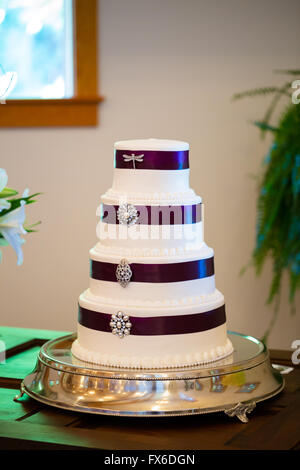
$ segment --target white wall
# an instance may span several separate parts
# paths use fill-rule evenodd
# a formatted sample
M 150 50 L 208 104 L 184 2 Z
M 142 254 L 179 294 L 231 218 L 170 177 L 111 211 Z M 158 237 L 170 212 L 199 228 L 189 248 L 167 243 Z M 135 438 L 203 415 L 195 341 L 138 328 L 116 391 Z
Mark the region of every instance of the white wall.
M 278 1 L 270 0 L 241 1 L 237 0 L 102 0 L 100 7 L 100 56 L 101 92 L 107 99 L 100 107 L 100 124 L 98 128 L 78 129 L 16 129 L 0 131 L 0 166 L 8 170 L 10 186 L 44 192 L 36 205 L 28 206 L 27 215 L 30 222 L 42 219 L 39 234 L 28 235 L 24 250 L 24 266 L 17 267 L 14 251 L 8 247 L 3 250 L 4 259 L 0 268 L 1 323 L 5 325 L 68 330 L 75 330 L 77 296 L 87 287 L 89 273 L 88 250 L 95 242 L 96 210 L 100 196 L 110 185 L 112 175 L 113 141 L 122 139 L 154 137 L 187 140 L 191 146 L 191 185 L 204 198 L 206 221 L 206 242 L 215 249 L 217 287 L 226 295 L 229 328 L 258 336 L 264 334 L 273 310 L 265 305 L 271 274 L 270 265 L 258 280 L 250 269 L 241 279 L 238 271 L 249 259 L 254 243 L 257 186 L 249 174 L 258 174 L 269 143 L 260 141 L 258 131 L 248 122 L 261 117 L 268 101 L 264 99 L 247 100 L 232 104 L 231 97 L 234 92 L 258 86 L 280 82 L 281 77 L 272 75 L 273 69 L 298 67 L 300 35 L 299 23 L 300 5 L 297 0 Z M 270 339 L 270 347 L 289 348 L 292 340 L 300 336 L 299 316 L 290 317 L 286 289 L 284 289 L 279 319 Z

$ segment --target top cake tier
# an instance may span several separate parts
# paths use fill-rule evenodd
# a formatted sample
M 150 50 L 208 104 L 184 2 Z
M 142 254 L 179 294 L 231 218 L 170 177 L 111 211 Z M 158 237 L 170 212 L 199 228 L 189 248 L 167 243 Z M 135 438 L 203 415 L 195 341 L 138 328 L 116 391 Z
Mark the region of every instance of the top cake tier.
M 189 144 L 185 142 L 172 140 L 158 139 L 134 140 L 120 141 L 115 143 L 114 148 L 115 157 L 114 160 L 114 175 L 112 189 L 113 191 L 129 193 L 164 192 L 174 192 L 187 191 L 189 188 Z

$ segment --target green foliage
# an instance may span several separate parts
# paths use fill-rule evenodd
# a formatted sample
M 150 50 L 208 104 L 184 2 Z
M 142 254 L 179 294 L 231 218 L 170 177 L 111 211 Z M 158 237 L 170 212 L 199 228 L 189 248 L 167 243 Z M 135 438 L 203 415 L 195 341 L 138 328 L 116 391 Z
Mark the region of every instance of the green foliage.
M 14 196 L 18 194 L 18 191 L 17 191 L 7 187 L 3 189 L 0 193 L 0 198 L 8 198 Z
M 282 94 L 289 94 L 286 92 L 281 88 L 273 86 L 274 87 L 263 87 L 238 93 L 234 94 L 232 100 L 236 100 L 247 97 L 265 96 L 271 94 L 277 93 Z
M 257 273 L 260 273 L 266 257 L 270 254 L 273 260 L 273 278 L 269 294 L 268 303 L 272 302 L 280 287 L 280 283 L 284 269 L 288 270 L 290 278 L 290 302 L 294 301 L 296 289 L 300 287 L 300 132 L 300 106 L 290 104 L 283 114 L 278 127 L 274 132 L 274 141 L 267 158 L 267 167 L 261 184 L 258 207 L 256 246 L 253 255 Z
M 35 193 L 31 195 L 26 197 L 7 199 L 10 203 L 10 208 L 8 209 L 3 209 L 0 213 L 0 218 L 10 212 L 17 209 L 21 206 L 21 201 L 24 201 L 26 205 L 36 202 L 37 201 L 33 198 L 43 193 Z M 23 228 L 29 233 L 36 232 L 38 231 L 32 228 L 39 224 L 41 223 L 40 221 L 29 226 Z M 0 197 L 2 197 L 1 194 L 3 193 L 12 195 L 13 194 L 18 194 L 18 192 L 14 190 L 11 190 L 7 188 L 3 188 L 5 189 L 0 193 Z M 4 238 L 0 231 L 0 240 Z
M 21 206 L 21 201 L 25 201 L 26 205 L 36 202 L 37 201 L 31 198 L 35 198 L 34 197 L 39 195 L 42 193 L 36 193 L 27 197 L 18 198 L 12 199 L 8 199 L 11 205 L 9 209 L 2 210 L 0 214 L 1 217 L 8 213 L 9 212 L 18 208 Z
M 39 231 L 35 229 L 32 227 L 36 227 L 36 226 L 41 224 L 41 221 L 39 221 L 35 223 L 30 225 L 31 226 L 24 227 L 27 233 L 34 233 Z
M 290 69 L 286 70 L 275 70 L 274 73 L 285 74 L 285 75 L 300 76 L 300 70 L 294 69 Z
M 256 96 L 271 93 L 275 93 L 272 101 L 262 121 L 255 122 L 256 126 L 264 133 L 270 131 L 273 135 L 273 144 L 264 162 L 265 170 L 259 185 L 259 195 L 257 205 L 257 218 L 256 245 L 252 255 L 252 262 L 259 276 L 267 259 L 271 257 L 273 265 L 273 275 L 269 291 L 267 302 L 274 304 L 274 314 L 269 327 L 263 338 L 266 342 L 278 314 L 282 276 L 286 270 L 289 276 L 289 299 L 291 306 L 291 311 L 295 312 L 295 294 L 300 285 L 300 106 L 289 103 L 284 109 L 276 127 L 270 125 L 270 120 L 281 96 L 288 94 L 290 100 L 290 95 L 287 91 L 291 87 L 291 83 L 285 83 L 283 87 L 263 88 L 235 95 L 235 99 L 248 96 Z M 283 71 L 291 75 L 299 75 L 300 71 Z

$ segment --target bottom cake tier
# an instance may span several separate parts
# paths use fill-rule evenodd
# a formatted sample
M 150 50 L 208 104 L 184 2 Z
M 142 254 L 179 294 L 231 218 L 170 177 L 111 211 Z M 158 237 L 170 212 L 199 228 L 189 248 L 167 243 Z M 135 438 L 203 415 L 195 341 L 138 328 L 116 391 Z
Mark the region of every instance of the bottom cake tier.
M 230 355 L 233 351 L 232 343 L 227 336 L 225 316 L 224 299 L 221 293 L 217 292 L 213 302 L 206 302 L 196 305 L 166 309 L 157 309 L 150 312 L 149 308 L 139 309 L 137 307 L 123 308 L 121 313 L 111 305 L 94 303 L 88 291 L 80 296 L 79 311 L 78 336 L 72 346 L 72 352 L 75 357 L 84 361 L 112 367 L 139 368 L 166 368 L 183 367 L 203 364 L 219 360 Z

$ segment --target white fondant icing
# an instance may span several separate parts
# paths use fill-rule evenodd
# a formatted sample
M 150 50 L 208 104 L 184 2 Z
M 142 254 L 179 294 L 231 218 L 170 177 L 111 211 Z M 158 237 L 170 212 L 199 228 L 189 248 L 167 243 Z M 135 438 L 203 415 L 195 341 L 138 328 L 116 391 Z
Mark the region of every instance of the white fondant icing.
M 189 150 L 189 145 L 187 142 L 174 140 L 163 139 L 151 138 L 146 139 L 139 139 L 119 141 L 114 143 L 114 149 L 121 150 L 130 150 L 167 151 L 182 151 Z
M 151 192 L 143 191 L 132 191 L 133 187 L 128 187 L 127 191 L 122 191 L 117 189 L 111 188 L 104 194 L 101 197 L 101 201 L 106 204 L 118 204 L 126 202 L 131 204 L 150 205 L 169 205 L 173 204 L 175 205 L 194 204 L 199 203 L 202 201 L 201 197 L 196 195 L 193 189 L 188 189 L 174 192 L 174 186 L 172 187 L 173 191 L 166 191 L 166 184 L 163 191 L 152 191 L 155 187 L 154 183 L 152 180 Z M 138 179 L 138 175 L 136 175 L 136 179 Z
M 122 304 L 133 305 L 133 304 L 141 306 L 143 301 L 149 301 L 156 304 L 167 305 L 198 303 L 205 301 L 211 296 L 216 296 L 215 285 L 215 279 L 213 275 L 206 278 L 181 282 L 165 283 L 146 283 L 130 282 L 126 288 L 120 289 L 118 282 L 102 281 L 90 278 L 89 290 L 92 296 L 104 298 L 118 299 L 118 303 Z
M 155 368 L 188 366 L 206 363 L 218 360 L 231 354 L 233 350 L 232 345 L 226 334 L 226 324 L 220 326 L 216 328 L 199 333 L 195 333 L 180 335 L 142 336 L 130 335 L 123 339 L 117 337 L 110 333 L 102 332 L 90 329 L 78 324 L 78 340 L 73 343 L 72 351 L 75 356 L 84 361 L 102 364 L 108 366 L 142 368 Z
M 173 191 L 175 187 L 177 191 L 186 191 L 189 187 L 189 169 L 179 170 L 161 170 L 125 169 L 115 168 L 114 170 L 112 190 L 120 192 L 139 192 L 143 193 L 147 192 L 154 193 Z M 162 139 L 139 139 L 137 140 L 130 140 L 117 142 L 114 147 L 118 150 L 135 151 L 162 151 L 161 158 L 164 157 L 163 151 L 180 151 L 189 149 L 189 145 L 185 142 Z
M 124 169 L 114 168 L 113 181 L 112 190 L 120 192 L 127 192 L 129 187 L 131 192 L 147 192 L 151 193 L 155 189 L 154 196 L 155 193 L 172 191 L 175 187 L 178 192 L 183 192 L 189 189 L 189 169 L 181 170 L 144 170 Z
M 120 245 L 113 245 L 110 239 L 110 245 L 104 245 L 102 241 L 97 243 L 89 252 L 91 259 L 98 261 L 104 261 L 114 263 L 119 263 L 120 259 L 126 257 L 129 263 L 156 263 L 158 264 L 183 262 L 209 258 L 214 255 L 214 251 L 204 243 L 195 246 L 187 243 L 180 249 L 173 247 L 165 248 L 137 247 L 133 247 L 126 242 L 127 248 L 124 248 L 119 239 Z
M 136 301 L 131 301 L 131 303 L 122 303 L 123 313 L 130 315 L 138 316 L 142 317 L 147 316 L 158 316 L 162 315 L 167 316 L 200 313 L 212 310 L 221 306 L 224 304 L 224 297 L 219 291 L 215 290 L 214 294 L 210 296 L 195 296 L 194 302 L 187 302 L 186 304 L 178 299 L 164 299 L 170 302 L 158 301 L 154 301 L 151 299 Z M 118 310 L 120 305 L 118 297 L 102 297 L 94 295 L 89 288 L 79 296 L 79 305 L 87 309 L 102 313 L 115 314 Z
M 101 240 L 102 244 L 107 246 L 112 249 L 128 250 L 132 249 L 139 250 L 142 257 L 145 252 L 149 254 L 151 250 L 158 255 L 159 252 L 161 256 L 173 255 L 171 250 L 175 249 L 179 254 L 189 250 L 201 249 L 203 238 L 203 228 L 202 221 L 194 224 L 178 225 L 137 225 L 129 226 L 118 224 L 109 224 L 99 221 L 97 228 L 97 237 Z

